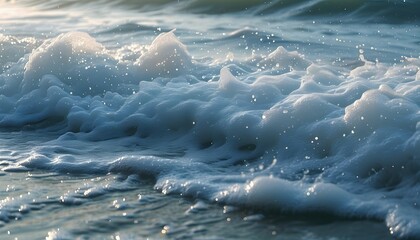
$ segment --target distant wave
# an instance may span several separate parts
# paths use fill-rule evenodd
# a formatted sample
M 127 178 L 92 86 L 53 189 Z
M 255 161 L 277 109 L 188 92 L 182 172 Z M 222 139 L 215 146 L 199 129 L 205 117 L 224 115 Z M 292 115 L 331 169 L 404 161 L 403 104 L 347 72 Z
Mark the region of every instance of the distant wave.
M 323 18 L 333 19 L 337 21 L 366 22 L 378 22 L 399 24 L 404 23 L 418 23 L 420 19 L 420 1 L 410 0 L 343 0 L 339 1 L 335 0 L 275 0 L 271 1 L 255 0 L 232 0 L 228 1 L 222 0 L 181 0 L 177 1 L 169 0 L 142 0 L 138 1 L 132 0 L 92 0 L 80 1 L 68 0 L 64 1 L 60 0 L 23 0 L 19 3 L 38 7 L 44 9 L 71 8 L 78 7 L 82 8 L 91 7 L 97 8 L 106 7 L 129 9 L 143 12 L 146 11 L 165 11 L 169 10 L 177 12 L 183 12 L 203 14 L 223 14 L 244 13 L 256 16 L 274 16 L 282 18 L 304 18 L 311 19 L 315 17 L 318 19 Z

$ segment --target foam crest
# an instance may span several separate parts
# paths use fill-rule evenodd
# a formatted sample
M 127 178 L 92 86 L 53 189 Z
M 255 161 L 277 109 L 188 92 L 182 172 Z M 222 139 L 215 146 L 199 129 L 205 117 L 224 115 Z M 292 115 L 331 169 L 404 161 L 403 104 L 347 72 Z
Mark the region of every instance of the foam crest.
M 17 62 L 23 56 L 31 51 L 37 44 L 37 40 L 34 38 L 21 38 L 21 39 L 11 36 L 0 34 L 0 68 L 2 72 L 10 68 L 12 64 Z
M 149 76 L 151 78 L 172 76 L 176 76 L 187 73 L 192 70 L 193 65 L 191 57 L 187 50 L 186 46 L 179 41 L 176 37 L 173 31 L 165 33 L 161 33 L 152 43 L 145 54 L 141 55 L 136 64 L 140 66 L 142 75 Z
M 296 69 L 297 70 L 306 70 L 306 69 L 310 64 L 310 62 L 304 59 L 304 56 L 296 51 L 289 52 L 283 47 L 281 46 L 269 54 L 266 58 L 261 61 L 260 66 L 263 66 L 265 68 L 273 68 L 275 67 L 280 69 L 284 71 L 288 71 Z
M 359 214 L 369 214 L 371 218 L 374 213 L 367 213 L 366 210 L 374 202 L 365 201 L 361 201 L 360 197 L 347 192 L 334 184 L 326 183 L 321 183 L 307 184 L 300 182 L 294 182 L 272 177 L 257 177 L 242 188 L 236 188 L 230 193 L 226 195 L 227 199 L 238 197 L 243 201 L 243 204 L 255 207 L 256 206 L 263 208 L 269 206 L 270 209 L 275 208 L 280 211 L 295 212 L 309 212 L 351 216 Z M 381 209 L 374 215 L 380 216 L 384 214 L 380 212 L 386 209 Z M 242 198 L 242 194 L 237 193 L 244 191 L 246 198 Z
M 113 57 L 106 53 L 105 48 L 93 38 L 86 33 L 78 32 L 63 33 L 54 39 L 47 41 L 34 51 L 29 57 L 29 59 L 25 66 L 24 78 L 22 84 L 22 91 L 29 92 L 39 87 L 43 76 L 50 74 L 55 76 L 69 88 L 67 91 L 82 96 L 103 94 L 110 89 L 117 88 L 119 79 L 117 77 L 116 61 Z

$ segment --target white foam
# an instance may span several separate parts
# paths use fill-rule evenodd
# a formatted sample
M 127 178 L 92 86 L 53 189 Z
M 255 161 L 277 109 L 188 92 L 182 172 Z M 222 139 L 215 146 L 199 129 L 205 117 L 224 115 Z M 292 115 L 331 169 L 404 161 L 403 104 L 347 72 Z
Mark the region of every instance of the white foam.
M 297 51 L 293 51 L 289 52 L 284 47 L 280 46 L 261 61 L 260 66 L 266 69 L 277 68 L 288 71 L 297 70 L 305 70 L 311 63 L 305 59 L 303 55 L 298 53 Z
M 45 129 L 57 135 L 57 139 L 32 149 L 28 154 L 1 169 L 11 171 L 23 171 L 38 169 L 68 173 L 107 173 L 136 174 L 156 179 L 156 189 L 166 194 L 175 193 L 233 205 L 240 205 L 296 213 L 316 212 L 348 217 L 372 218 L 386 221 L 397 237 L 420 235 L 414 226 L 418 221 L 415 216 L 420 211 L 413 205 L 418 196 L 409 193 L 415 190 L 420 155 L 419 74 L 420 62 L 416 59 L 407 59 L 395 65 L 363 60 L 362 65 L 354 67 L 341 67 L 309 60 L 298 52 L 279 47 L 267 56 L 254 56 L 246 60 L 234 60 L 248 68 L 239 75 L 235 72 L 239 67 L 229 60 L 211 61 L 193 59 L 186 46 L 171 32 L 161 34 L 147 47 L 126 52 L 131 56 L 124 57 L 125 49 L 111 51 L 86 33 L 70 32 L 46 41 L 31 53 L 14 62 L 0 77 L 0 126 L 21 129 L 35 129 L 42 133 Z M 84 190 L 85 197 L 105 194 L 108 190 L 91 188 Z M 63 203 L 80 204 L 80 198 L 63 194 Z M 203 81 L 203 76 L 212 75 L 211 81 Z
M 180 42 L 176 37 L 174 31 L 163 33 L 156 37 L 148 49 L 134 64 L 139 65 L 141 73 L 146 76 L 150 76 L 152 78 L 170 76 L 176 76 L 190 72 L 193 66 L 192 59 L 185 45 Z
M 244 205 L 254 207 L 273 209 L 294 213 L 305 212 L 324 213 L 344 216 L 365 215 L 380 217 L 384 215 L 384 208 L 376 208 L 374 214 L 367 209 L 375 204 L 371 201 L 366 199 L 362 201 L 362 197 L 350 193 L 342 189 L 335 184 L 318 182 L 320 183 L 309 184 L 297 181 L 290 181 L 272 177 L 257 177 L 242 187 L 234 187 L 229 193 L 223 192 L 221 198 L 228 202 L 239 202 Z
M 69 88 L 68 91 L 77 95 L 95 95 L 102 94 L 112 88 L 117 88 L 119 79 L 117 79 L 116 60 L 111 56 L 107 54 L 104 47 L 93 38 L 86 33 L 80 32 L 72 32 L 59 35 L 54 39 L 47 41 L 30 54 L 29 60 L 25 66 L 24 79 L 22 83 L 22 89 L 25 93 L 31 91 L 39 87 L 41 79 L 47 74 L 51 74 L 55 76 Z

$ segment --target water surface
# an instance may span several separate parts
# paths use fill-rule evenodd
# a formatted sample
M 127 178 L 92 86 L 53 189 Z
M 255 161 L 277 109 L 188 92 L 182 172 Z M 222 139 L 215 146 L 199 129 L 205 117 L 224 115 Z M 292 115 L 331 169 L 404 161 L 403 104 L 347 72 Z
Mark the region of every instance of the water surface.
M 419 198 L 420 142 L 420 81 L 419 3 L 415 1 L 335 1 L 331 0 L 223 1 L 190 0 L 178 1 L 105 1 L 16 0 L 0 2 L 0 230 L 3 237 L 65 239 L 126 239 L 151 238 L 222 239 L 226 238 L 353 239 L 420 238 Z

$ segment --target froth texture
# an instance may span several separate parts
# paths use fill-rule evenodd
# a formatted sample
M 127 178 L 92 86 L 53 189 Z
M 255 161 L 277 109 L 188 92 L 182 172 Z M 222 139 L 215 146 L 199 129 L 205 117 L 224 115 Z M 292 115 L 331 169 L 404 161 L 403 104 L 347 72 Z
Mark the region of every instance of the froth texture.
M 308 59 L 297 51 L 289 51 L 281 46 L 266 55 L 237 60 L 195 59 L 172 31 L 158 35 L 152 43 L 134 54 L 124 57 L 124 51 L 110 50 L 86 33 L 80 32 L 65 33 L 32 47 L 32 52 L 7 46 L 7 68 L 0 74 L 0 128 L 30 129 L 55 133 L 58 137 L 6 169 L 47 169 L 60 172 L 104 173 L 108 172 L 147 175 L 156 179 L 156 188 L 165 193 L 178 193 L 226 203 L 295 213 L 318 212 L 348 217 L 374 218 L 385 221 L 396 236 L 418 236 L 418 173 L 420 169 L 419 59 L 407 58 L 395 65 L 368 61 L 362 58 L 355 66 L 337 66 Z M 80 147 L 83 143 L 102 142 L 105 149 L 111 146 L 142 146 L 146 149 L 163 149 L 176 149 L 161 157 L 153 152 L 144 156 L 128 155 L 119 150 L 117 156 L 86 160 L 56 153 L 71 151 L 56 147 L 69 145 L 69 149 L 91 152 L 104 150 Z M 236 74 L 237 64 L 246 66 L 241 75 Z M 24 46 L 31 44 L 19 39 Z
M 88 95 L 96 95 L 101 94 L 110 89 L 117 86 L 116 61 L 104 51 L 104 47 L 86 33 L 72 32 L 63 34 L 52 40 L 46 42 L 31 53 L 28 61 L 25 66 L 24 78 L 22 84 L 22 91 L 27 92 L 38 88 L 42 77 L 48 74 L 56 76 L 72 93 L 83 96 Z

